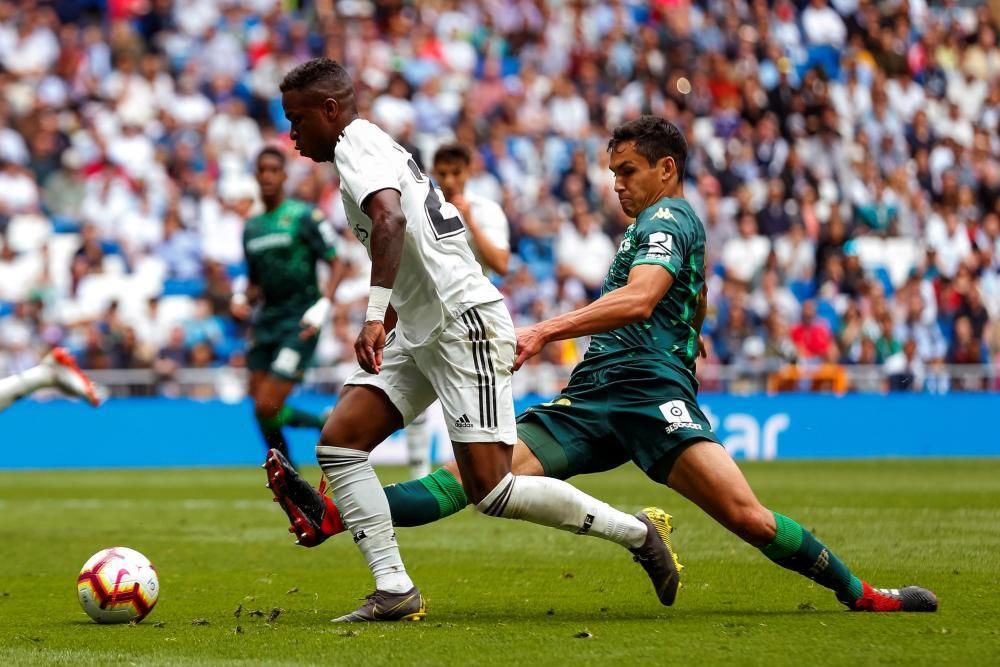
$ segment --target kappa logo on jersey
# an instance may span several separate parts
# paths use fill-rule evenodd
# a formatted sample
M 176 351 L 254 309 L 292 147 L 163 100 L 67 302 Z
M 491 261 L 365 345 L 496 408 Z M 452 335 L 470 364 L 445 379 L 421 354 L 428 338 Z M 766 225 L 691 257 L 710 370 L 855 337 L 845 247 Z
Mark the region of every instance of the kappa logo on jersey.
M 463 414 L 460 418 L 455 420 L 455 426 L 458 428 L 472 428 L 473 424 L 468 415 L 463 413 Z
M 671 211 L 667 208 L 661 207 L 653 214 L 652 219 L 657 220 L 675 220 L 675 219 Z
M 702 430 L 702 426 L 692 421 L 692 418 L 685 403 L 681 400 L 671 400 L 658 407 L 668 423 L 665 433 L 669 434 L 681 428 L 696 430 Z
M 672 254 L 672 235 L 664 232 L 655 232 L 650 235 L 646 257 L 664 259 L 669 261 Z M 666 209 L 660 209 L 661 211 Z

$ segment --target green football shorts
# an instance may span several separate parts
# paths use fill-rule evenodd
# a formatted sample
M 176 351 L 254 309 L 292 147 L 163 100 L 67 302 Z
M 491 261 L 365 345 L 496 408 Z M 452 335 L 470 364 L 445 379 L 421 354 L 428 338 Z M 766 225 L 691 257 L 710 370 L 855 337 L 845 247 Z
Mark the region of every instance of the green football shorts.
M 653 480 L 665 484 L 673 464 L 687 447 L 701 440 L 720 443 L 708 420 L 698 405 L 693 381 L 686 373 L 664 362 L 630 359 L 621 363 L 592 370 L 575 371 L 567 387 L 552 401 L 531 407 L 518 417 L 518 435 L 539 459 L 547 476 L 564 479 L 577 475 L 609 470 L 631 460 Z
M 290 382 L 301 382 L 305 371 L 311 363 L 318 343 L 318 334 L 304 341 L 299 336 L 302 330 L 299 317 L 268 321 L 254 325 L 253 338 L 247 353 L 247 366 L 250 371 L 258 371 L 263 370 L 275 376 Z

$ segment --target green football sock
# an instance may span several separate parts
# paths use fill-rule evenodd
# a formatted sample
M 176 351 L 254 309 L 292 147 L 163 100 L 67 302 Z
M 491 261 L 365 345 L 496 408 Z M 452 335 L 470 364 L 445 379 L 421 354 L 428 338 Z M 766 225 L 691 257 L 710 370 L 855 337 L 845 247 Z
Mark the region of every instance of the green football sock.
M 447 469 L 441 468 L 422 478 L 388 486 L 384 490 L 389 503 L 393 524 L 400 527 L 409 527 L 428 524 L 456 513 L 467 505 L 468 501 L 460 482 Z
M 311 414 L 290 406 L 285 405 L 277 417 L 282 425 L 293 427 L 301 427 L 322 429 L 325 422 L 323 416 Z
M 863 593 L 861 581 L 851 573 L 848 567 L 834 554 L 808 531 L 793 520 L 778 513 L 774 512 L 776 524 L 776 535 L 773 541 L 760 549 L 770 560 L 783 567 L 799 573 L 834 591 L 841 602 L 850 603 L 860 598 Z

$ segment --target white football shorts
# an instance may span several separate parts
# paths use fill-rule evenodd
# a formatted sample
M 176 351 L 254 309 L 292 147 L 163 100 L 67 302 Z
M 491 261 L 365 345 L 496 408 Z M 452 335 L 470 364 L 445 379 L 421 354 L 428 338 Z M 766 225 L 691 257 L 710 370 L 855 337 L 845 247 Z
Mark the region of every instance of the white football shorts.
M 346 381 L 344 385 L 368 385 L 382 390 L 402 415 L 404 426 L 411 422 L 436 400 L 440 398 L 451 441 L 465 443 L 502 443 L 514 445 L 517 439 L 511 380 L 516 344 L 513 322 L 502 300 L 472 307 L 447 324 L 437 339 L 418 348 L 408 349 L 392 331 L 387 338 L 381 371 L 377 376 L 358 368 Z

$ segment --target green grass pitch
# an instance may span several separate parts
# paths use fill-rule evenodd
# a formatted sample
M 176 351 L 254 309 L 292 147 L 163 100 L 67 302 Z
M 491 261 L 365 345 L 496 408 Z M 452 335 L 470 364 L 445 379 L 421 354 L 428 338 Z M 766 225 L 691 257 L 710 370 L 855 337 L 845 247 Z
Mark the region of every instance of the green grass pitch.
M 942 604 L 938 614 L 853 614 L 843 611 L 828 591 L 777 567 L 716 525 L 690 504 L 631 469 L 576 480 L 582 488 L 630 512 L 657 503 L 675 516 L 675 543 L 686 569 L 678 602 L 672 609 L 658 606 L 645 575 L 617 545 L 466 512 L 435 525 L 398 531 L 407 567 L 430 601 L 425 623 L 348 626 L 330 624 L 329 619 L 353 608 L 372 586 L 369 574 L 350 537 L 342 536 L 314 550 L 293 547 L 282 512 L 270 500 L 261 469 L 26 472 L 0 472 L 0 660 L 4 664 L 429 664 L 442 665 L 653 664 L 740 665 L 997 664 L 1000 651 L 1000 460 L 980 460 L 755 463 L 743 466 L 763 502 L 808 526 L 861 576 L 882 587 L 918 583 L 937 592 Z M 158 568 L 163 593 L 154 612 L 138 626 L 99 626 L 89 621 L 76 601 L 75 576 L 83 563 L 96 550 L 119 544 L 143 551 Z M 381 470 L 384 481 L 398 480 L 402 469 Z

